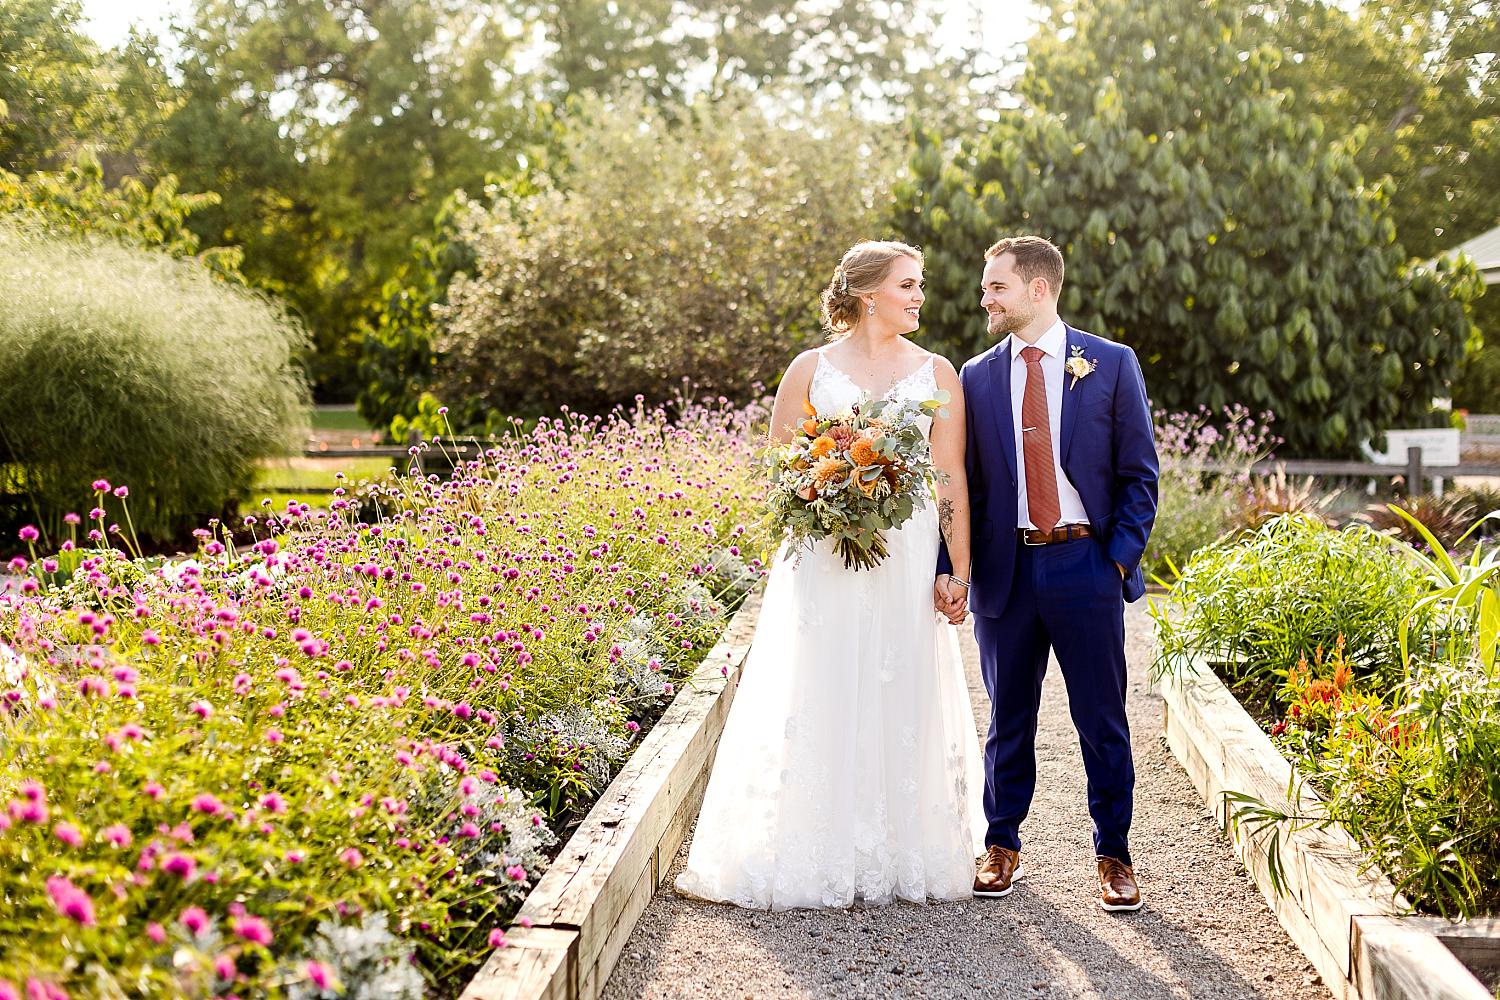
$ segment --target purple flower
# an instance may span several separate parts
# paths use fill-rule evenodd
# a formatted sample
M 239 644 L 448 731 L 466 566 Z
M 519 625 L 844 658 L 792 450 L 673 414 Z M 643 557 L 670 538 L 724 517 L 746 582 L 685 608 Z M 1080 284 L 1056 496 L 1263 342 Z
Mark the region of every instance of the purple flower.
M 84 926 L 93 926 L 96 922 L 95 911 L 91 900 L 87 893 L 72 884 L 66 877 L 52 876 L 47 879 L 46 884 L 47 891 L 59 913 L 72 919 Z
M 66 822 L 59 822 L 53 826 L 53 835 L 60 841 L 75 849 L 83 844 L 83 836 L 80 830 L 74 824 Z
M 261 918 L 251 915 L 244 915 L 231 920 L 230 927 L 235 934 L 246 941 L 264 946 L 268 946 L 272 941 L 272 933 L 268 924 Z
M 100 479 L 93 482 L 93 490 L 100 493 L 109 492 L 111 489 L 111 485 L 106 479 Z
M 191 803 L 191 808 L 195 811 L 211 816 L 217 815 L 226 810 L 223 803 L 210 793 L 202 793 L 194 797 Z
M 161 864 L 161 869 L 169 874 L 177 876 L 185 881 L 190 880 L 196 870 L 196 862 L 191 855 L 178 852 L 173 852 L 165 857 Z
M 195 937 L 201 937 L 209 925 L 210 921 L 208 915 L 202 908 L 194 906 L 183 909 L 178 921 Z
M 32 525 L 26 525 L 19 530 L 18 535 L 21 541 L 28 542 L 34 542 L 38 540 L 40 536 L 38 529 Z

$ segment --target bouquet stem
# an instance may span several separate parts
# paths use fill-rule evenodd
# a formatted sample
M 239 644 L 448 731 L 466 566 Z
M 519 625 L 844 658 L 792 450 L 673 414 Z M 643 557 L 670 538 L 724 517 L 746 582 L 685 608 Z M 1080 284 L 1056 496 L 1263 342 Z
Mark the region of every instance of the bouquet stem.
M 863 546 L 849 538 L 840 538 L 835 543 L 835 551 L 842 556 L 846 568 L 858 570 L 863 569 L 872 569 L 888 556 L 888 552 L 882 532 L 876 531 L 872 533 L 870 544 Z

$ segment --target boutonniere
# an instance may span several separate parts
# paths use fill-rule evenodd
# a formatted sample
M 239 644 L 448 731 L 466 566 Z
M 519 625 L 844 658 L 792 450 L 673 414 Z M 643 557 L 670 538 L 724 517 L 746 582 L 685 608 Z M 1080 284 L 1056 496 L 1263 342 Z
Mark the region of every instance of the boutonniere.
M 1070 391 L 1076 386 L 1079 380 L 1093 373 L 1097 368 L 1098 364 L 1097 360 L 1084 358 L 1082 354 L 1083 348 L 1075 345 L 1071 350 L 1071 356 L 1065 361 L 1065 371 L 1073 377 L 1069 387 Z

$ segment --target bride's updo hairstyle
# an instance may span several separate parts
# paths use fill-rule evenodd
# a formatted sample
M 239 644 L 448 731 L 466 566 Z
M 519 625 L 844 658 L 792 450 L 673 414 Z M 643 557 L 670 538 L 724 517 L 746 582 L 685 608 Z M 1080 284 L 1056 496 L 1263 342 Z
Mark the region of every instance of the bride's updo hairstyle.
M 821 293 L 821 310 L 822 324 L 831 341 L 847 336 L 864 315 L 865 307 L 859 296 L 875 291 L 885 280 L 898 257 L 908 257 L 922 264 L 922 252 L 911 246 L 897 241 L 864 241 L 846 251 L 829 284 Z

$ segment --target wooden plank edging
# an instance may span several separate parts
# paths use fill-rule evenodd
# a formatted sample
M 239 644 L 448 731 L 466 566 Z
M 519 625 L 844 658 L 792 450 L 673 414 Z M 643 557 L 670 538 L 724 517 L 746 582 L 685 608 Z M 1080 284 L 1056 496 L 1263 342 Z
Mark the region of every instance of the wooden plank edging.
M 1488 941 L 1500 928 L 1500 920 L 1457 923 L 1413 915 L 1387 879 L 1373 869 L 1366 854 L 1342 828 L 1281 830 L 1280 845 L 1283 891 L 1279 894 L 1272 885 L 1265 835 L 1251 839 L 1243 827 L 1230 830 L 1226 792 L 1248 793 L 1289 814 L 1308 815 L 1318 802 L 1297 771 L 1206 663 L 1195 658 L 1162 675 L 1155 684 L 1163 699 L 1163 728 L 1167 743 L 1229 837 L 1245 867 L 1287 933 L 1308 957 L 1336 998 L 1343 1000 L 1495 1000 L 1492 995 L 1444 942 L 1463 938 L 1467 952 L 1500 955 L 1500 940 Z
M 757 588 L 734 615 L 719 640 L 618 773 L 522 905 L 517 917 L 532 923 L 507 932 L 507 945 L 495 951 L 463 991 L 459 1000 L 594 1000 L 600 993 L 636 923 L 667 872 L 696 815 L 759 614 L 762 592 Z

